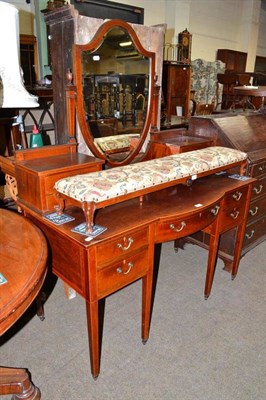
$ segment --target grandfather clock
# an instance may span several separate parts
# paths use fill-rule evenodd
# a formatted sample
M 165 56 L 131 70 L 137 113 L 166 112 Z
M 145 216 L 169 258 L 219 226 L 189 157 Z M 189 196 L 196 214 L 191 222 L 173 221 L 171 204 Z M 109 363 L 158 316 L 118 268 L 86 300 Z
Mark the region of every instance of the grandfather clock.
M 184 63 L 189 64 L 191 60 L 191 50 L 192 40 L 192 36 L 188 31 L 186 28 L 183 32 L 179 33 L 178 38 L 178 61 Z

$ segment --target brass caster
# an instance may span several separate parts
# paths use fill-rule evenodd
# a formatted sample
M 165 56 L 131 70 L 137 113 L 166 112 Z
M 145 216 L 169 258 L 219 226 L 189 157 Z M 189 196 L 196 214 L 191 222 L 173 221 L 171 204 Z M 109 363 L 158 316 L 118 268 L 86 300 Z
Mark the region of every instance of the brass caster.
M 144 339 L 146 340 L 142 339 L 142 344 L 145 345 L 147 343 L 148 339 Z

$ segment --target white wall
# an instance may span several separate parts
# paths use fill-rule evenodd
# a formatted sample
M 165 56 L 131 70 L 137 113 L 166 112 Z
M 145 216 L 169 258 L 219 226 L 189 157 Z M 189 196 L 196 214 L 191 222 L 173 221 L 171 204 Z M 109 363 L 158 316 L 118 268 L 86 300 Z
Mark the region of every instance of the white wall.
M 144 25 L 148 26 L 153 25 L 165 23 L 165 0 L 122 0 L 120 1 L 114 0 L 116 3 L 120 3 L 137 6 L 137 7 L 144 8 Z
M 187 28 L 192 35 L 192 59 L 202 58 L 208 61 L 214 61 L 216 57 L 217 48 L 231 49 L 241 51 L 248 53 L 247 67 L 247 71 L 253 71 L 256 54 L 257 55 L 266 57 L 266 0 L 120 0 L 114 0 L 118 3 L 133 4 L 144 9 L 144 24 L 149 25 L 167 23 L 166 42 L 177 43 L 177 34 Z M 30 5 L 27 5 L 25 0 L 2 0 L 13 4 L 23 11 L 24 15 L 20 16 L 21 33 L 25 33 L 31 23 L 25 23 L 26 16 L 35 12 L 34 3 L 37 12 L 45 7 L 47 0 L 32 0 Z M 43 59 L 42 65 L 46 65 L 45 55 L 43 51 L 41 56 Z M 42 26 L 41 33 L 44 36 L 44 29 Z M 46 73 L 50 73 L 48 69 Z
M 217 48 L 231 49 L 246 52 L 248 53 L 247 70 L 253 70 L 256 55 L 266 56 L 266 0 L 263 0 L 261 5 L 261 0 L 141 0 L 115 0 L 119 3 L 131 4 L 144 8 L 144 24 L 149 25 L 159 23 L 167 23 L 166 42 L 177 43 L 177 34 L 187 28 L 192 35 L 192 59 L 201 58 L 210 61 L 214 61 L 216 57 Z
M 192 51 L 193 59 L 200 58 L 212 61 L 216 59 L 216 50 L 219 48 L 232 49 L 249 53 L 249 58 L 246 70 L 250 71 L 254 69 L 258 36 L 258 29 L 260 5 L 260 0 L 198 0 L 191 9 L 190 24 L 191 22 L 191 30 L 194 36 Z M 205 24 L 201 23 L 205 20 Z
M 27 4 L 25 0 L 1 0 L 1 1 L 6 3 L 13 4 L 16 8 L 20 10 L 19 13 L 19 19 L 20 33 L 25 34 L 32 35 L 36 35 L 35 24 L 35 10 L 33 2 L 29 4 Z
M 257 50 L 257 55 L 266 57 L 266 0 L 263 0 L 261 4 L 260 17 L 259 30 L 259 34 Z

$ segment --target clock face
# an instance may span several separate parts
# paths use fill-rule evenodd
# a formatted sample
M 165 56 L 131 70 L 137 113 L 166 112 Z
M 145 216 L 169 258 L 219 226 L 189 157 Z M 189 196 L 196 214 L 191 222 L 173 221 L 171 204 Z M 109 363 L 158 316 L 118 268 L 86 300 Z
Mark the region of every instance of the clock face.
M 184 46 L 188 46 L 189 44 L 189 40 L 187 36 L 184 36 L 182 39 L 182 45 Z

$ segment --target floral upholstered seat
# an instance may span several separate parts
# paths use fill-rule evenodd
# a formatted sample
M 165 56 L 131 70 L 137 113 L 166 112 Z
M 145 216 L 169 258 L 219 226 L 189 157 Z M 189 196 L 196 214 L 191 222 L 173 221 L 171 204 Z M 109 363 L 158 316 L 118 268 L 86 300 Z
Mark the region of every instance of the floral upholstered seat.
M 106 153 L 110 153 L 118 151 L 125 151 L 129 150 L 132 142 L 135 138 L 139 138 L 139 135 L 135 134 L 127 134 L 123 135 L 116 135 L 98 138 L 94 139 L 95 144 L 102 152 Z
M 207 148 L 160 158 L 138 163 L 101 171 L 64 178 L 56 182 L 55 188 L 58 192 L 70 197 L 80 202 L 92 202 L 97 203 L 132 193 L 136 193 L 136 198 L 139 191 L 143 192 L 143 189 L 155 188 L 146 192 L 156 190 L 156 186 L 160 186 L 163 184 L 170 186 L 169 182 L 177 183 L 180 178 L 180 182 L 186 178 L 196 179 L 199 176 L 210 174 L 223 169 L 227 169 L 233 164 L 240 163 L 246 159 L 246 153 L 233 149 L 221 147 L 211 147 Z

